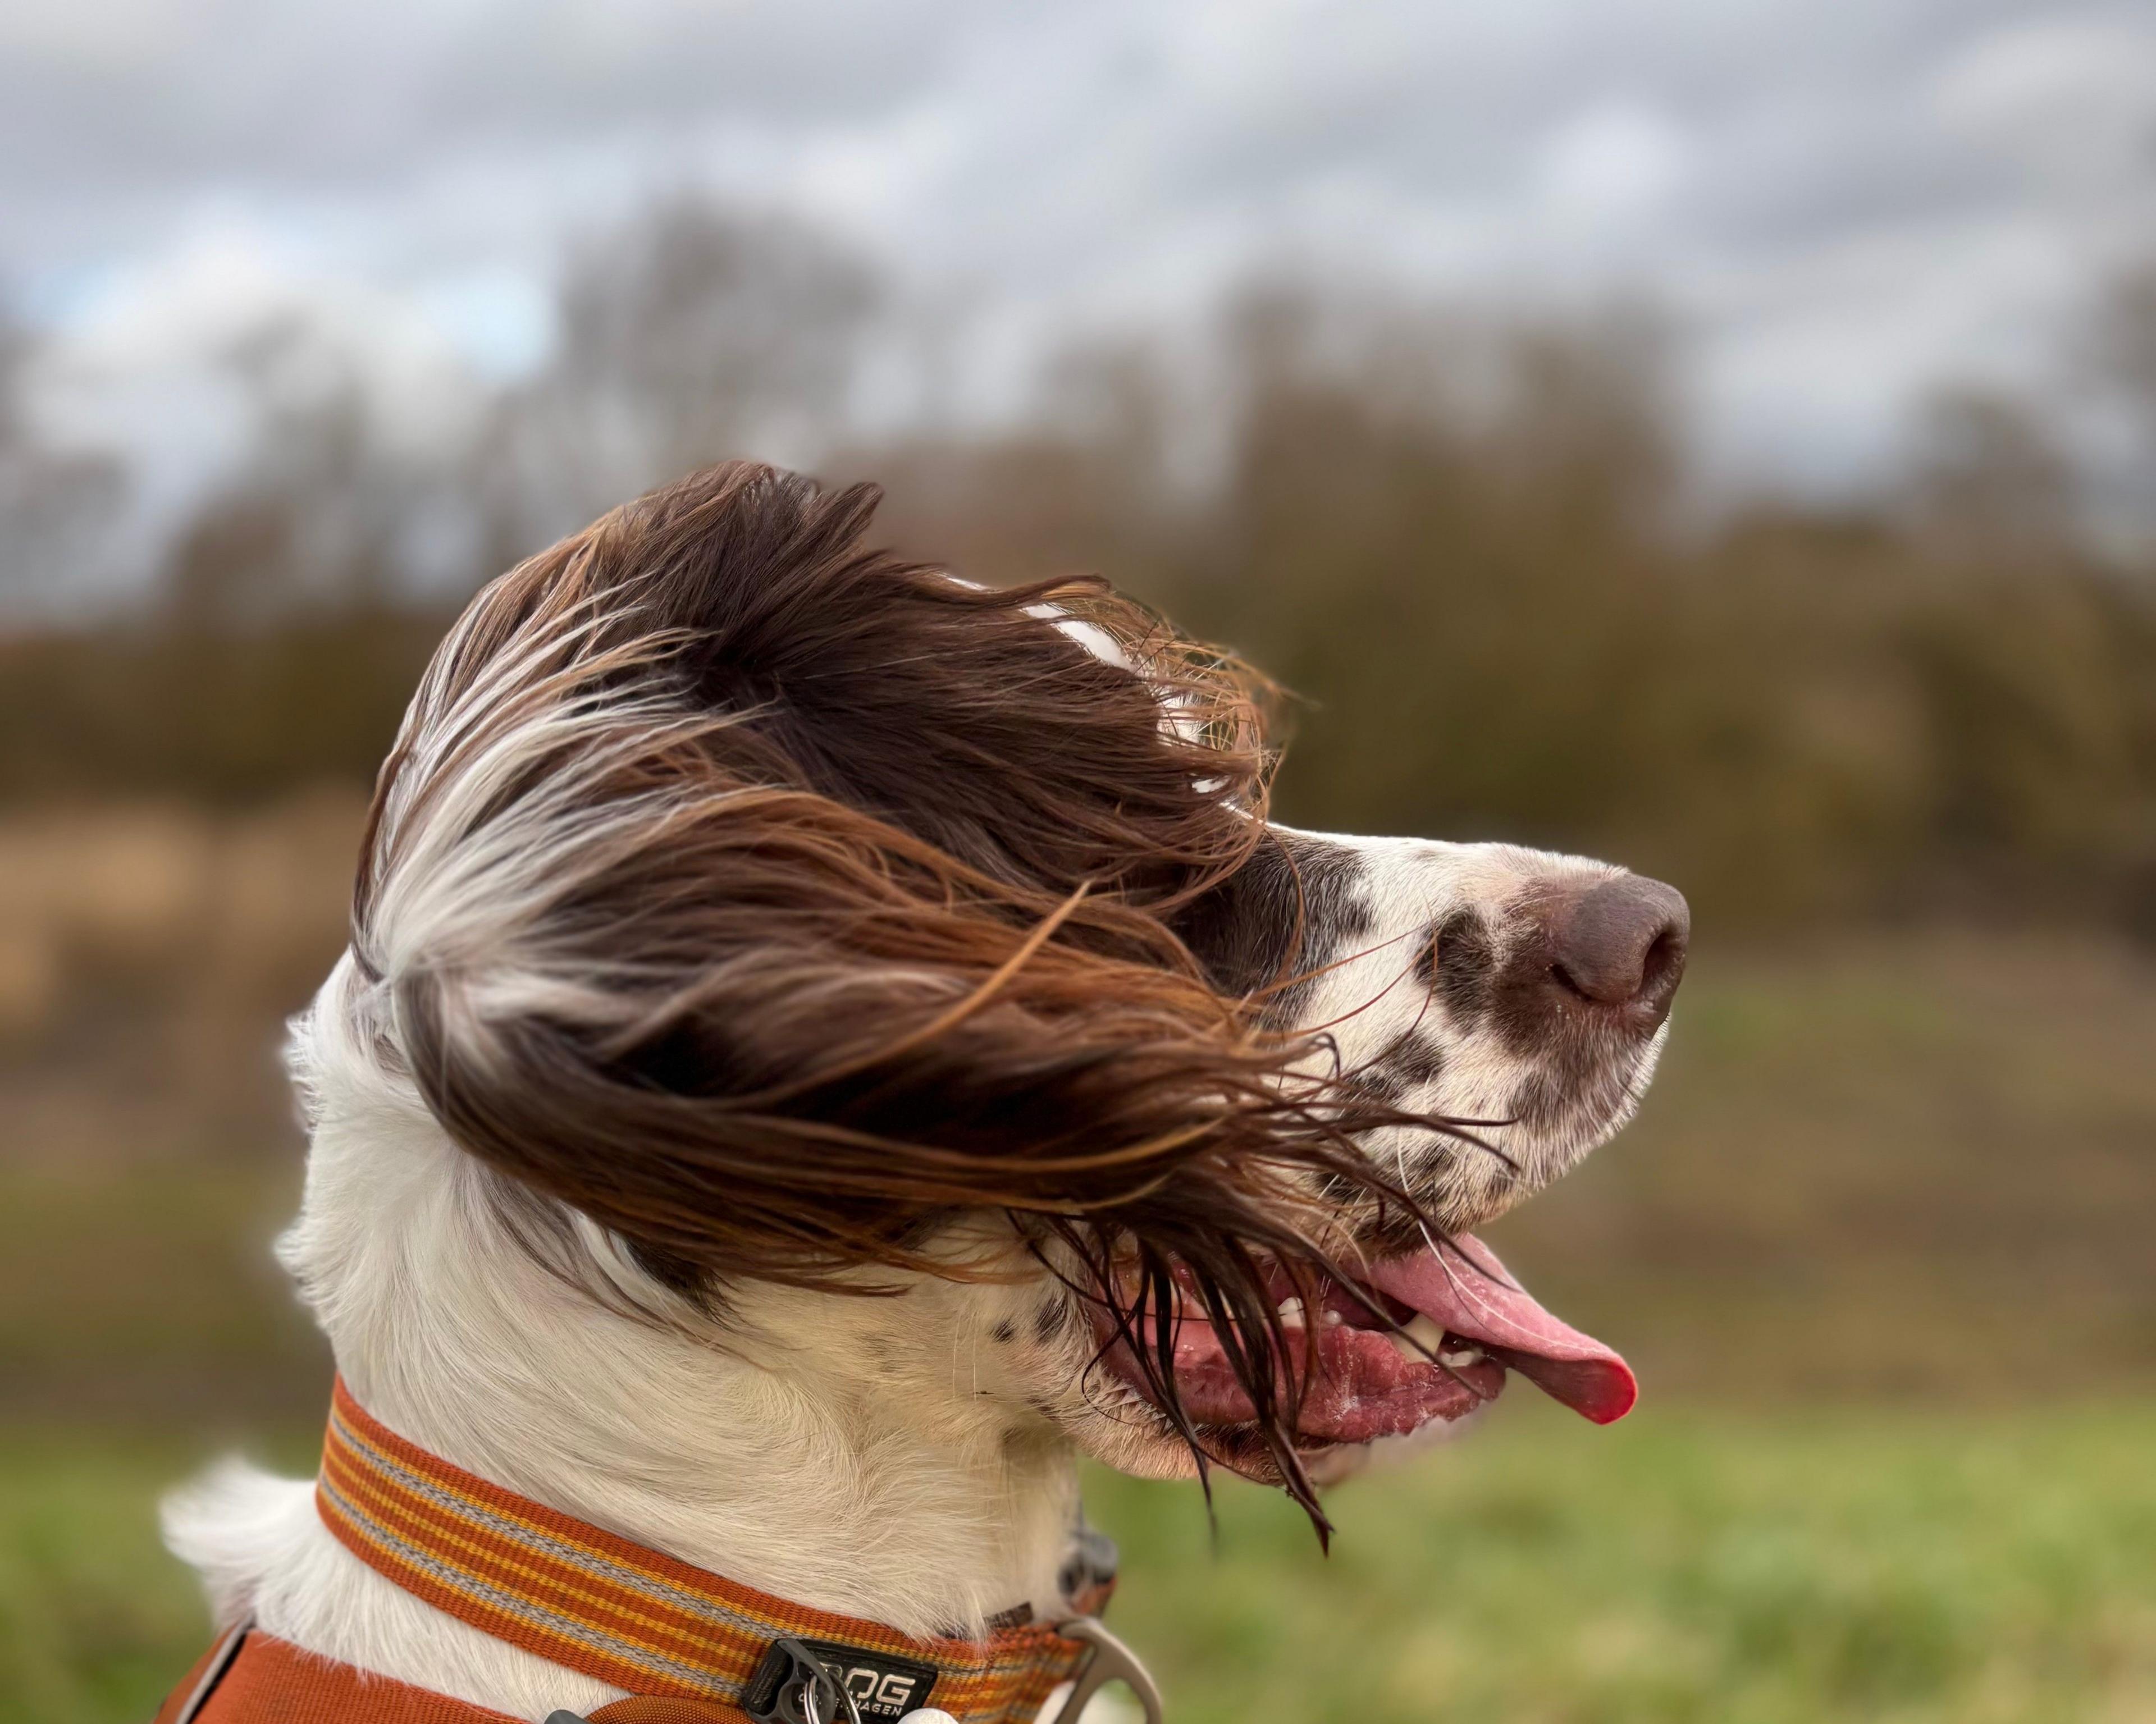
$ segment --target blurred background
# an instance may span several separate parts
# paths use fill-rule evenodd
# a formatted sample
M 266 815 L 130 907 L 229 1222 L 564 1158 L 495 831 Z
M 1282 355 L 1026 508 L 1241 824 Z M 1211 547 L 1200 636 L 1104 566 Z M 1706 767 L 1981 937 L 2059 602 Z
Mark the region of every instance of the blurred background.
M 0 11 L 0 1720 L 140 1719 L 204 1640 L 201 1604 L 154 1537 L 155 1493 L 224 1445 L 308 1467 L 327 1365 L 266 1256 L 300 1169 L 275 1043 L 336 953 L 367 784 L 432 642 L 478 583 L 606 506 L 708 459 L 745 452 L 888 486 L 888 535 L 984 582 L 1096 569 L 1292 688 L 1282 814 L 1317 826 L 1556 844 L 1625 860 L 1689 892 L 1698 928 L 1670 1059 L 1635 1128 L 1493 1236 L 1553 1304 L 1627 1349 L 1645 1385 L 1641 1411 L 1601 1433 L 1517 1395 L 1472 1442 L 1340 1493 L 1335 1556 L 1259 1492 L 1223 1494 L 1216 1555 L 1195 1493 L 1096 1478 L 1094 1506 L 1127 1544 L 1123 1624 L 1163 1670 L 1180 1720 L 2156 1719 L 2156 23 L 2145 5 L 1976 0 L 987 5 L 967 0 L 18 1 Z

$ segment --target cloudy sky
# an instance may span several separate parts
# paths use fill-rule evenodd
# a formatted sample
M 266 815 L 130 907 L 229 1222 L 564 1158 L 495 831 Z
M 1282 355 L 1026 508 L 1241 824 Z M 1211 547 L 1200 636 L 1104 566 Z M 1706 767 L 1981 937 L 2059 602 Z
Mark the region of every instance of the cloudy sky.
M 510 375 L 544 353 L 548 285 L 565 240 L 685 183 L 807 213 L 856 241 L 964 336 L 989 397 L 1063 331 L 1183 318 L 1255 264 L 1516 302 L 1650 290 L 1674 310 L 1688 339 L 1703 443 L 1722 470 L 1815 488 L 1859 481 L 1892 444 L 1912 395 L 1946 376 L 2028 379 L 2055 368 L 2065 330 L 2105 272 L 2156 244 L 2156 8 L 2017 0 L 13 0 L 0 11 L 0 273 L 20 316 L 59 335 L 79 383 L 123 384 L 164 404 L 125 434 L 181 467 L 217 439 L 188 413 L 188 357 L 267 305 L 300 305 L 349 330 L 389 390 L 422 398 L 432 366 Z

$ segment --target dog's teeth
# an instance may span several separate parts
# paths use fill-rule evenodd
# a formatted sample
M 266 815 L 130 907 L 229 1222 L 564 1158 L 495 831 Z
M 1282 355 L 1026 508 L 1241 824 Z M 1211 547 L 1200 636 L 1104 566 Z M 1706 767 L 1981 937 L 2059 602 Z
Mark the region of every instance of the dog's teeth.
M 1330 1327 L 1341 1326 L 1344 1320 L 1342 1313 L 1336 1310 L 1327 1308 L 1322 1311 L 1322 1321 L 1323 1326 Z
M 1418 1314 L 1404 1326 L 1404 1335 L 1418 1344 L 1427 1353 L 1435 1352 L 1443 1342 L 1445 1332 L 1441 1326 L 1425 1315 Z
M 1277 1314 L 1283 1328 L 1299 1329 L 1305 1326 L 1305 1314 L 1302 1301 L 1295 1296 L 1280 1301 Z
M 1426 1316 L 1418 1315 L 1399 1329 L 1388 1331 L 1388 1337 L 1402 1357 L 1419 1362 L 1426 1362 L 1430 1354 L 1443 1340 L 1444 1330 Z
M 1440 1363 L 1455 1369 L 1464 1368 L 1482 1362 L 1485 1356 L 1480 1348 L 1470 1345 L 1454 1351 L 1440 1352 L 1437 1356 Z

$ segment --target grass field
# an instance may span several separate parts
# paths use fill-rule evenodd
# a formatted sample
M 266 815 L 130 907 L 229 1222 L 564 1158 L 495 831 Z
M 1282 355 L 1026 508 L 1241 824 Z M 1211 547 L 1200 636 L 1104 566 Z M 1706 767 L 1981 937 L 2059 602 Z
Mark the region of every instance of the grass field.
M 1980 1723 L 2156 1719 L 2156 1407 L 1960 1419 L 1854 1412 L 1771 1418 L 1653 1412 L 1604 1433 L 1532 1403 L 1455 1450 L 1337 1494 L 1335 1553 L 1322 1559 L 1287 1506 L 1245 1486 L 1224 1492 L 1217 1562 L 1196 1504 L 1114 1479 L 1095 1485 L 1096 1510 L 1124 1539 L 1130 1577 L 1116 1614 L 1167 1681 L 1178 1721 L 1376 1721 L 1797 1724 L 1823 1719 Z
M 2123 1724 L 2156 1717 L 2156 1411 L 2147 1404 L 1958 1418 L 1869 1411 L 1767 1416 L 1649 1409 L 1604 1432 L 1524 1398 L 1460 1446 L 1335 1494 L 1339 1533 L 1329 1559 L 1283 1501 L 1245 1486 L 1220 1492 L 1217 1553 L 1196 1491 L 1096 1475 L 1088 1490 L 1095 1514 L 1123 1541 L 1127 1578 L 1112 1617 L 1163 1678 L 1173 1724 L 1813 1724 L 1838 1719 L 1912 1724 Z M 206 1635 L 191 1581 L 157 1548 L 146 1505 L 188 1462 L 184 1447 L 46 1432 L 0 1445 L 0 1724 L 138 1724 Z

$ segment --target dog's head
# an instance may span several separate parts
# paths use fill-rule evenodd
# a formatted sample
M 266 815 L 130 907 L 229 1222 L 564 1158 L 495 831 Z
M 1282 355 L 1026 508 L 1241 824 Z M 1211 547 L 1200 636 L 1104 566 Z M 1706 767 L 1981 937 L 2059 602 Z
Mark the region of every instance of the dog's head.
M 872 499 L 742 464 L 712 469 L 627 506 L 501 578 L 475 601 L 436 655 L 382 779 L 355 900 L 352 950 L 319 1009 L 388 1083 L 415 1095 L 469 1157 L 498 1218 L 534 1256 L 613 1306 L 722 1334 L 763 1298 L 844 1314 L 968 1302 L 985 1342 L 970 1390 L 1127 1470 L 1177 1472 L 1215 1460 L 1309 1493 L 1378 1443 L 1447 1426 L 1496 1393 L 1509 1366 L 1597 1419 L 1629 1406 L 1631 1379 L 1614 1354 L 1543 1313 L 1468 1232 L 1558 1176 L 1625 1122 L 1652 1071 L 1685 957 L 1686 910 L 1676 893 L 1604 865 L 1500 846 L 1318 837 L 1268 823 L 1263 715 L 1251 680 L 1091 581 L 992 592 L 863 546 Z

